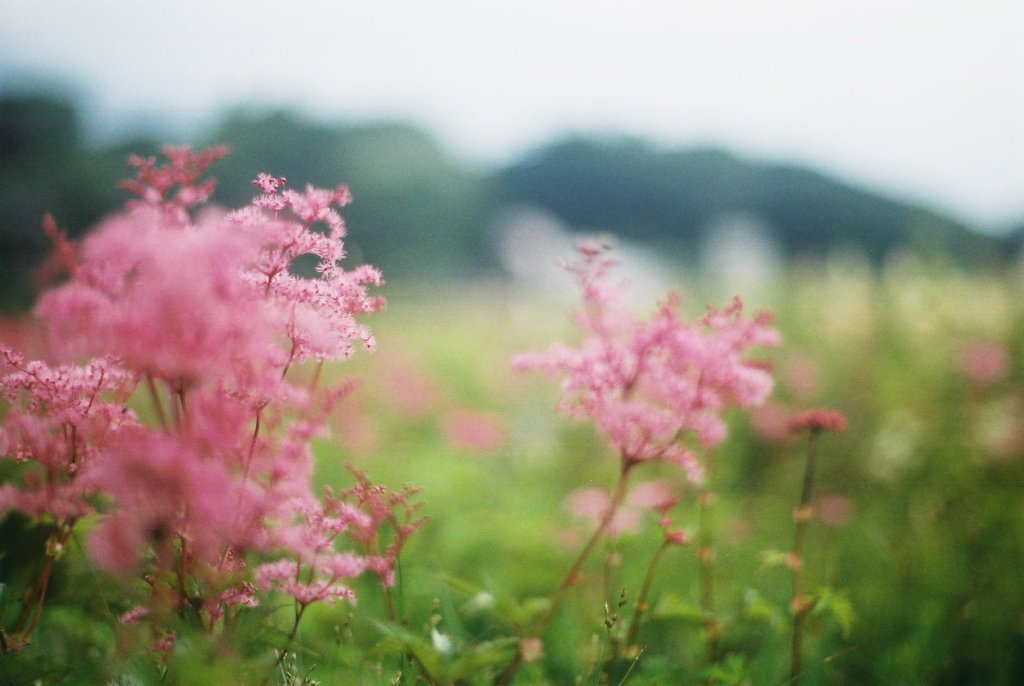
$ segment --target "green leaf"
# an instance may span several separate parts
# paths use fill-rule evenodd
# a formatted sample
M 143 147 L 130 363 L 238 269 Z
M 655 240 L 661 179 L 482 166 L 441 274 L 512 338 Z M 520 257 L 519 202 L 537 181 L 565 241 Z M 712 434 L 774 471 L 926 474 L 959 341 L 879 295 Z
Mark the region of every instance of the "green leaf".
M 660 598 L 651 614 L 653 620 L 679 620 L 696 624 L 702 624 L 706 619 L 701 609 L 677 595 L 669 593 L 664 595 Z
M 543 597 L 533 597 L 520 601 L 503 592 L 451 576 L 446 576 L 445 583 L 467 598 L 466 602 L 460 607 L 460 611 L 469 616 L 489 614 L 511 627 L 521 627 L 529 625 L 544 613 L 550 604 L 550 599 Z
M 811 614 L 826 614 L 831 615 L 838 625 L 844 638 L 848 639 L 855 619 L 855 613 L 851 602 L 845 590 L 835 590 L 829 587 L 823 587 L 818 590 L 817 602 Z
M 488 667 L 503 667 L 509 663 L 515 655 L 519 642 L 519 638 L 511 637 L 484 642 L 474 646 L 456 659 L 448 668 L 446 675 L 451 681 L 456 681 L 470 677 L 479 673 Z
M 782 551 L 771 549 L 761 551 L 760 555 L 761 561 L 759 572 L 778 567 L 786 567 L 787 563 L 788 553 Z
M 731 686 L 745 686 L 752 683 L 743 656 L 736 654 L 730 654 L 723 662 L 709 666 L 701 671 L 701 676 L 713 683 Z
M 399 656 L 407 653 L 412 654 L 431 675 L 437 678 L 443 669 L 446 656 L 442 654 L 427 640 L 418 636 L 402 626 L 388 622 L 379 621 L 374 623 L 384 635 L 384 639 L 379 642 L 374 651 L 381 655 Z
M 758 622 L 764 622 L 774 626 L 780 625 L 782 621 L 782 617 L 778 606 L 774 603 L 766 599 L 755 589 L 748 589 L 744 595 L 744 599 L 743 616 L 747 619 Z
M 503 666 L 509 663 L 517 650 L 519 639 L 515 637 L 497 639 L 458 649 L 454 657 L 446 653 L 424 638 L 419 637 L 404 627 L 386 622 L 376 622 L 377 626 L 384 636 L 374 649 L 378 656 L 400 656 L 404 654 L 412 654 L 423 668 L 429 672 L 432 679 L 440 683 L 448 684 L 458 682 L 480 673 L 489 667 Z

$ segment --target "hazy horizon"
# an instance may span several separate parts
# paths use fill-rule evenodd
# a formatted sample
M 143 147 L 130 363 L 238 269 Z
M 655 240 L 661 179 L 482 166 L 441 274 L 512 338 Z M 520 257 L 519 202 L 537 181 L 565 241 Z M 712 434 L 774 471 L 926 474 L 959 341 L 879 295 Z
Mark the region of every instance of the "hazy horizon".
M 225 1 L 209 6 L 196 0 L 142 7 L 119 0 L 94 2 L 6 0 L 0 14 L 0 93 L 37 82 L 64 84 L 77 99 L 91 135 L 145 129 L 177 135 L 198 133 L 234 107 L 287 108 L 319 120 L 353 122 L 381 119 L 406 122 L 425 129 L 462 160 L 478 164 L 497 164 L 568 133 L 631 135 L 665 147 L 718 146 L 744 157 L 802 164 L 856 185 L 937 209 L 985 231 L 1000 230 L 1024 219 L 1024 87 L 1017 71 L 1024 60 L 1024 44 L 1016 38 L 1024 24 L 1021 3 L 994 0 L 983 7 L 962 1 L 820 2 L 793 0 L 767 5 L 748 0 L 640 3 L 525 0 L 514 7 L 404 0 L 363 3 Z

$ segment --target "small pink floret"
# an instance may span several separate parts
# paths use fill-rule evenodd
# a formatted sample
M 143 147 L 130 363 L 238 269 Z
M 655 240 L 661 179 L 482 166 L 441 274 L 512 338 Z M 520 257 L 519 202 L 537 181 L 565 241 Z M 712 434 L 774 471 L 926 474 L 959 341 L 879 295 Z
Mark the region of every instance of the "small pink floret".
M 1005 346 L 997 342 L 978 341 L 965 345 L 961 351 L 959 362 L 961 371 L 967 379 L 980 385 L 987 385 L 997 382 L 1004 378 L 1009 368 L 1009 356 Z
M 457 449 L 469 452 L 489 452 L 501 447 L 505 441 L 505 428 L 500 418 L 493 414 L 479 411 L 461 410 L 450 413 L 445 419 L 444 424 L 445 432 L 449 442 Z
M 824 409 L 815 409 L 799 413 L 789 421 L 789 428 L 791 432 L 799 432 L 805 430 L 817 431 L 826 430 L 834 432 L 840 432 L 846 429 L 847 423 L 845 416 L 840 412 Z

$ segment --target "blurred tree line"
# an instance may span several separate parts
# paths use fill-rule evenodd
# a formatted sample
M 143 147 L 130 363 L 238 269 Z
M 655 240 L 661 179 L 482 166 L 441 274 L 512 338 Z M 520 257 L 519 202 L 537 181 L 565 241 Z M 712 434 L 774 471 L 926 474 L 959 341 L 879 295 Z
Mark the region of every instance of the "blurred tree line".
M 351 184 L 355 203 L 344 212 L 351 231 L 348 245 L 352 261 L 380 265 L 389 281 L 474 277 L 499 271 L 491 227 L 503 208 L 520 205 L 539 208 L 575 230 L 606 231 L 676 255 L 694 255 L 718 216 L 749 213 L 770 227 L 785 256 L 821 254 L 847 245 L 861 250 L 877 263 L 900 248 L 935 251 L 973 262 L 996 261 L 1016 254 L 1021 245 L 1021 233 L 1005 238 L 987 237 L 935 212 L 853 187 L 805 168 L 748 161 L 718 149 L 660 149 L 638 139 L 570 137 L 542 147 L 501 168 L 481 170 L 464 165 L 426 133 L 410 125 L 394 123 L 334 124 L 310 120 L 287 111 L 255 112 L 239 110 L 227 116 L 194 146 L 225 142 L 234 153 L 213 168 L 219 184 L 215 200 L 230 207 L 245 203 L 255 193 L 249 182 L 260 170 L 287 177 L 290 186 Z M 49 211 L 72 237 L 79 236 L 125 199 L 116 182 L 129 174 L 124 162 L 129 153 L 154 154 L 159 142 L 139 138 L 100 148 L 85 141 L 75 104 L 49 94 L 10 95 L 0 99 L 0 309 L 21 309 L 32 303 L 32 272 L 49 248 L 40 226 L 41 215 Z

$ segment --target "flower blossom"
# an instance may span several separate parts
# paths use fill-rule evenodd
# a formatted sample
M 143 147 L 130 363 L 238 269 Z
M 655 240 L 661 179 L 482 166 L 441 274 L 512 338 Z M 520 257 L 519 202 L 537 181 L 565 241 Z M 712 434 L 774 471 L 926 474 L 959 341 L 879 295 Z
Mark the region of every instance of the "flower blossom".
M 505 441 L 505 428 L 499 417 L 492 413 L 482 411 L 464 410 L 455 410 L 447 414 L 444 418 L 444 430 L 449 444 L 460 451 L 484 453 L 501 447 Z
M 667 514 L 678 502 L 679 498 L 670 484 L 663 481 L 647 481 L 634 484 L 626 494 L 624 504 L 616 509 L 608 526 L 608 534 L 613 537 L 623 533 L 635 533 L 639 528 L 640 519 L 644 511 L 652 511 L 658 513 L 663 521 L 667 521 Z M 571 492 L 566 500 L 567 507 L 575 517 L 590 520 L 599 525 L 612 505 L 612 498 L 604 488 L 583 488 Z
M 193 224 L 180 222 L 147 204 L 105 220 L 83 243 L 81 258 L 72 281 L 43 295 L 36 311 L 48 326 L 52 349 L 63 357 L 73 359 L 99 354 L 114 355 L 127 366 L 159 379 L 190 385 L 202 380 L 228 378 L 240 361 L 272 359 L 276 352 L 280 316 L 271 304 L 253 296 L 252 288 L 238 277 L 240 272 L 257 257 L 257 249 L 242 234 L 229 232 L 221 219 L 209 214 Z
M 289 190 L 283 178 L 260 173 L 254 183 L 260 193 L 244 209 L 228 212 L 204 208 L 216 184 L 202 178 L 208 166 L 228 152 L 221 147 L 195 153 L 187 148 L 164 148 L 164 159 L 131 157 L 135 178 L 121 185 L 136 197 L 74 246 L 62 240 L 52 219 L 45 226 L 57 243 L 70 280 L 43 294 L 35 312 L 48 330 L 51 352 L 62 364 L 48 365 L 0 347 L 0 393 L 10 404 L 0 428 L 0 457 L 16 461 L 16 479 L 0 487 L 0 514 L 15 508 L 30 516 L 52 516 L 70 529 L 77 517 L 100 510 L 87 545 L 98 566 L 121 575 L 144 570 L 154 592 L 200 610 L 212 624 L 230 607 L 256 604 L 255 588 L 281 588 L 304 603 L 355 596 L 341 581 L 371 571 L 390 583 L 398 550 L 417 525 L 394 510 L 411 511 L 405 494 L 359 497 L 372 488 L 368 481 L 322 504 L 312 491 L 311 439 L 325 431 L 327 415 L 352 384 L 327 389 L 292 382 L 288 370 L 305 360 L 345 360 L 358 347 L 373 348 L 375 339 L 358 317 L 381 309 L 383 301 L 368 291 L 383 282 L 374 266 L 343 269 L 345 225 L 337 209 L 352 201 L 348 188 Z M 401 525 L 388 549 L 367 549 L 383 523 Z M 296 261 L 308 254 L 318 259 L 315 274 L 297 274 Z M 184 597 L 185 577 L 204 589 L 206 598 Z M 266 562 L 249 570 L 240 562 L 251 554 Z M 299 584 L 297 570 L 309 572 Z
M 1005 346 L 998 342 L 980 341 L 975 341 L 966 345 L 961 349 L 958 362 L 960 370 L 968 380 L 982 386 L 987 386 L 999 381 L 1005 377 L 1010 367 L 1010 360 L 1008 352 Z
M 847 422 L 845 416 L 840 412 L 824 409 L 813 409 L 801 413 L 792 418 L 789 423 L 789 430 L 794 433 L 805 430 L 815 432 L 826 430 L 839 433 L 846 429 Z
M 13 508 L 33 517 L 48 514 L 58 521 L 69 520 L 93 512 L 88 498 L 97 491 L 90 479 L 106 448 L 124 428 L 135 424 L 135 415 L 125 410 L 124 403 L 136 383 L 136 376 L 116 365 L 110 358 L 98 358 L 85 365 L 51 366 L 41 361 L 26 361 L 11 349 L 0 345 L 0 395 L 10 403 L 0 429 L 0 455 L 10 455 L 20 466 L 20 483 L 10 482 L 0 485 L 0 515 Z
M 536 369 L 549 376 L 562 378 L 560 410 L 571 418 L 591 420 L 627 467 L 643 461 L 660 460 L 678 464 L 693 481 L 702 478 L 699 464 L 685 442 L 691 438 L 703 449 L 711 448 L 723 440 L 727 431 L 722 415 L 730 406 L 750 407 L 762 404 L 772 388 L 772 378 L 764 363 L 747 357 L 752 347 L 777 345 L 778 337 L 768 312 L 744 320 L 739 297 L 723 310 L 712 309 L 696 324 L 685 323 L 677 313 L 679 298 L 671 295 L 648 320 L 638 320 L 626 310 L 622 297 L 623 284 L 608 280 L 614 262 L 606 245 L 586 241 L 579 245 L 580 261 L 570 265 L 585 305 L 576 318 L 584 339 L 575 347 L 557 343 L 546 352 L 524 353 L 513 358 L 513 367 L 520 370 Z

